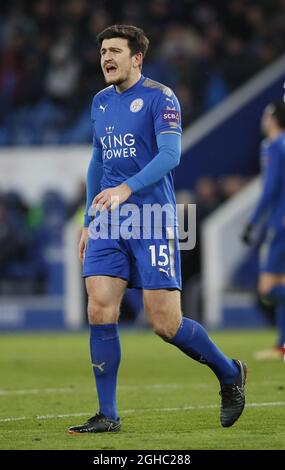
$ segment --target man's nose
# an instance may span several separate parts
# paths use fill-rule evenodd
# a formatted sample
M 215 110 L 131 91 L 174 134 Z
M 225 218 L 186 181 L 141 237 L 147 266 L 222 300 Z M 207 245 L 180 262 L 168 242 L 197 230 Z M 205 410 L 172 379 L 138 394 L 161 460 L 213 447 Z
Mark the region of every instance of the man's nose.
M 105 61 L 106 62 L 112 59 L 113 57 L 113 53 L 110 51 L 106 51 L 104 59 Z

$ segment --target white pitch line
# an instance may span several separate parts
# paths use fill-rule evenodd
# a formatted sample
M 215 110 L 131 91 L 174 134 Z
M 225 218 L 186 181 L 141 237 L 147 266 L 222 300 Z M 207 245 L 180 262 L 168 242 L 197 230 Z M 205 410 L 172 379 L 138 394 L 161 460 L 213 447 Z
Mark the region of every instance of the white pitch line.
M 138 390 L 142 389 L 147 390 L 164 389 L 193 388 L 197 389 L 207 388 L 211 387 L 211 385 L 202 383 L 200 384 L 180 384 L 170 383 L 168 384 L 160 384 L 138 385 L 120 385 L 119 384 L 118 389 L 131 391 L 132 390 Z
M 171 383 L 169 384 L 161 384 L 139 385 L 124 385 L 118 386 L 118 390 L 126 390 L 128 391 L 144 389 L 144 390 L 167 389 L 190 388 L 200 389 L 205 388 L 209 388 L 209 384 L 179 384 Z M 10 390 L 0 389 L 0 396 L 19 395 L 33 395 L 37 394 L 60 393 L 71 393 L 76 391 L 75 388 L 46 388 L 42 389 L 22 389 Z M 93 390 L 90 386 L 90 391 Z
M 216 404 L 206 405 L 190 406 L 171 408 L 156 408 L 134 409 L 122 410 L 122 415 L 125 414 L 155 412 L 169 412 L 201 410 L 214 409 L 219 408 L 220 405 Z M 53 415 L 47 415 L 31 417 L 24 416 L 20 417 L 16 417 L 4 418 L 0 419 L 0 423 L 2 422 L 6 422 L 23 421 L 36 419 L 39 420 L 43 420 L 74 417 L 89 416 L 90 412 L 84 412 L 80 413 L 61 414 Z M 285 402 L 265 402 L 261 403 L 250 403 L 246 404 L 246 408 L 253 408 L 276 407 L 285 407 Z
M 0 396 L 15 395 L 33 395 L 37 394 L 56 393 L 69 393 L 74 391 L 74 389 L 68 388 L 46 388 L 44 389 L 26 389 L 10 390 L 0 389 Z
M 147 390 L 163 390 L 184 388 L 185 389 L 206 389 L 214 387 L 210 384 L 200 383 L 187 384 L 169 383 L 159 384 L 137 385 L 119 385 L 118 390 L 126 391 Z M 76 388 L 44 388 L 42 389 L 20 389 L 12 390 L 0 389 L 0 396 L 19 395 L 30 395 L 55 393 L 71 393 L 76 392 Z M 278 385 L 282 386 L 281 381 L 273 380 L 274 381 L 251 382 L 250 385 L 256 385 L 257 383 L 264 386 L 271 386 Z M 94 390 L 91 387 L 87 390 Z M 86 388 L 83 390 L 86 391 Z M 82 387 L 80 390 L 82 391 Z
M 71 417 L 76 417 L 85 416 L 91 413 L 74 413 L 73 414 L 69 414 L 49 415 L 44 416 L 26 417 L 28 416 L 16 417 L 6 418 L 0 419 L 0 422 L 5 422 L 24 421 L 33 419 L 42 420 L 53 419 Z

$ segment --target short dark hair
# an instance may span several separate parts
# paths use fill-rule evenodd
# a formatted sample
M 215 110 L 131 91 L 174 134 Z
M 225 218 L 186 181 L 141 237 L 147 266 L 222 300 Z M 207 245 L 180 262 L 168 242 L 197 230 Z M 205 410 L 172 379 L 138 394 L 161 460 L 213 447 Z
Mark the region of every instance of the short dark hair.
M 100 48 L 102 44 L 103 40 L 117 37 L 127 39 L 129 47 L 131 51 L 131 56 L 132 56 L 140 52 L 142 53 L 143 57 L 145 57 L 149 44 L 149 40 L 146 36 L 143 30 L 135 26 L 129 25 L 115 25 L 110 26 L 98 34 L 96 38 Z
M 283 102 L 276 102 L 269 104 L 267 107 L 267 112 L 273 116 L 276 120 L 280 128 L 285 129 L 285 103 Z

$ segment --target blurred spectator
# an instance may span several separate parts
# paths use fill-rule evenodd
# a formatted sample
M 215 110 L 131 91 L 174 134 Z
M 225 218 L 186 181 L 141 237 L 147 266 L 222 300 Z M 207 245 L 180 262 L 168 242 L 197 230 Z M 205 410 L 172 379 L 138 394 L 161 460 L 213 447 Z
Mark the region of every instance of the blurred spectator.
M 196 182 L 195 189 L 196 198 L 195 201 L 197 205 L 197 218 L 199 223 L 212 212 L 217 208 L 220 202 L 217 190 L 217 186 L 214 180 L 204 177 L 206 178 L 201 178 Z
M 198 112 L 196 112 L 193 100 L 192 92 L 189 86 L 187 86 L 183 83 L 176 85 L 176 95 L 179 101 L 181 107 L 182 123 L 184 127 L 192 123 L 197 116 Z
M 240 37 L 231 35 L 227 39 L 224 57 L 221 62 L 222 73 L 223 73 L 225 80 L 229 87 L 230 91 L 234 90 L 238 85 L 242 84 L 251 76 L 258 71 L 259 67 L 259 63 L 258 58 L 253 57 L 249 55 L 246 49 L 244 41 Z
M 24 216 L 26 212 L 26 208 L 21 203 L 16 194 L 12 194 L 5 197 L 1 196 L 0 201 L 0 244 L 2 248 L 0 251 L 0 278 L 7 275 L 9 268 L 13 262 L 26 259 L 29 241 Z
M 236 194 L 244 187 L 248 180 L 247 178 L 239 176 L 233 176 L 228 176 L 220 179 L 218 183 L 219 193 L 221 201 L 224 201 L 228 199 Z
M 82 180 L 79 185 L 77 194 L 76 194 L 74 199 L 69 203 L 67 205 L 67 217 L 68 219 L 74 217 L 72 216 L 76 216 L 80 217 L 79 226 L 82 227 L 83 221 L 83 216 L 85 211 L 86 191 L 86 185 L 85 180 Z
M 57 101 L 66 101 L 72 98 L 76 92 L 78 87 L 80 70 L 80 62 L 73 56 L 72 51 L 73 46 L 71 41 L 67 40 L 63 40 L 54 44 L 50 51 L 50 63 L 47 70 L 45 85 L 45 91 L 48 97 Z
M 201 40 L 200 36 L 196 33 L 188 26 L 188 27 L 179 24 L 175 24 L 168 27 L 165 33 L 163 42 L 162 42 L 160 50 L 160 54 L 167 60 L 175 58 L 178 56 L 182 56 L 187 58 L 198 57 L 200 56 L 202 47 Z

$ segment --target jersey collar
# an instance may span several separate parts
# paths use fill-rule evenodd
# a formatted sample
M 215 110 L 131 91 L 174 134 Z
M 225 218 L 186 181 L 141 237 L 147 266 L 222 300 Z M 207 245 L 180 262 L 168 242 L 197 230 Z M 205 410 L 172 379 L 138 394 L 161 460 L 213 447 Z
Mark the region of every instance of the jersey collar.
M 115 85 L 113 85 L 113 89 L 116 95 L 120 96 L 127 95 L 130 93 L 131 93 L 137 88 L 138 88 L 145 79 L 145 78 L 141 73 L 141 76 L 139 80 L 130 87 L 124 91 L 120 93 L 116 91 Z

